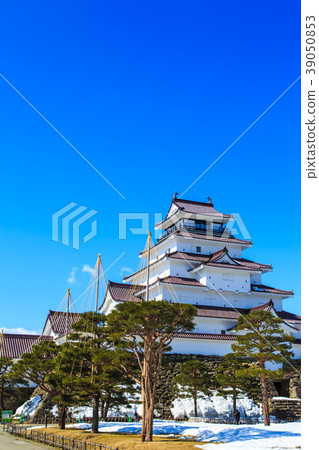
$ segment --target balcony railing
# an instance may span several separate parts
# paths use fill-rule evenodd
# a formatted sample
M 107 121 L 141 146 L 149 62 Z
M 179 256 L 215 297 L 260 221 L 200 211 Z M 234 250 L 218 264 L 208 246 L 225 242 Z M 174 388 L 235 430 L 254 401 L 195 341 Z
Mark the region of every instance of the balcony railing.
M 200 235 L 204 235 L 230 237 L 230 230 L 226 228 L 219 227 L 213 228 L 204 224 L 194 224 L 194 225 L 178 223 L 172 227 L 166 230 L 157 240 L 158 242 L 165 238 L 173 232 L 178 230 L 191 233 L 195 233 Z

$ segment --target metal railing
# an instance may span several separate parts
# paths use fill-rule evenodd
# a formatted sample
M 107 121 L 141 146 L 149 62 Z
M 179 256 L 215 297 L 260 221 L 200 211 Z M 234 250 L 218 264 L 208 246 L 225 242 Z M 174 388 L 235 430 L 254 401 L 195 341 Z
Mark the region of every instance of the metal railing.
M 9 433 L 21 438 L 34 441 L 35 442 L 66 450 L 120 450 L 120 447 L 111 447 L 104 444 L 96 443 L 89 440 L 85 440 L 85 441 L 72 438 L 68 436 L 58 435 L 53 433 L 38 431 L 28 427 L 15 425 L 11 424 L 7 424 L 3 426 L 3 430 L 9 432 Z

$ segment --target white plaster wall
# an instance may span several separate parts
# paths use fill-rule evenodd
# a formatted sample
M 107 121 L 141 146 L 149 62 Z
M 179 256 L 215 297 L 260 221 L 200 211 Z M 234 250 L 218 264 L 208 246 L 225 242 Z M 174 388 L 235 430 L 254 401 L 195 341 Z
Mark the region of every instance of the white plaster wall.
M 250 280 L 251 284 L 262 284 L 261 275 L 262 274 L 258 274 L 254 273 L 250 275 Z
M 178 251 L 185 252 L 208 254 L 212 254 L 222 249 L 226 246 L 228 250 L 231 257 L 241 258 L 242 254 L 242 250 L 240 246 L 233 245 L 223 242 L 210 241 L 206 241 L 198 239 L 189 238 L 177 237 L 177 247 Z M 200 253 L 195 250 L 197 246 L 201 247 L 201 251 Z
M 233 341 L 202 340 L 194 339 L 188 339 L 174 338 L 171 344 L 172 349 L 171 353 L 191 354 L 214 355 L 223 356 L 230 352 L 231 352 L 231 345 Z
M 243 272 L 235 269 L 231 270 L 226 268 L 224 269 L 219 269 L 207 267 L 204 267 L 196 277 L 206 277 L 207 281 L 207 286 L 213 289 L 222 289 L 226 291 L 233 291 L 246 292 L 250 291 L 250 272 L 247 271 Z
M 227 320 L 223 320 L 216 318 L 198 317 L 198 315 L 195 319 L 195 327 L 193 331 L 193 332 L 202 333 L 220 334 L 222 330 L 227 330 L 231 328 L 236 325 L 236 321 Z
M 266 295 L 263 295 L 243 293 L 236 294 L 231 292 L 224 291 L 220 292 L 213 289 L 202 289 L 197 287 L 185 286 L 180 286 L 172 284 L 172 288 L 180 302 L 202 305 L 213 306 L 231 307 L 240 308 L 249 308 L 267 303 L 271 297 Z M 160 284 L 159 289 L 157 294 L 159 299 L 172 300 L 172 301 L 176 300 L 165 284 Z M 281 300 L 274 299 L 275 308 L 281 304 Z

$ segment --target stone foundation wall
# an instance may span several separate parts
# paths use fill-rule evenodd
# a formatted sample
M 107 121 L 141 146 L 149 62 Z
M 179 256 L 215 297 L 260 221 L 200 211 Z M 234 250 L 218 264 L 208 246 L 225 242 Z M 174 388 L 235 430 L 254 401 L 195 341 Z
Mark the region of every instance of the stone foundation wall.
M 198 354 L 194 355 L 170 354 L 165 356 L 165 361 L 159 376 L 158 386 L 156 395 L 155 408 L 159 415 L 158 418 L 169 420 L 169 419 L 173 419 L 170 408 L 173 406 L 172 401 L 172 395 L 171 391 L 174 384 L 174 378 L 179 372 L 181 364 L 189 360 L 198 359 L 204 362 L 210 367 L 210 371 L 212 378 L 214 378 L 217 366 L 223 359 L 222 357 L 214 355 L 207 356 Z M 289 397 L 294 398 L 300 398 L 300 384 L 301 386 L 300 375 L 297 373 L 293 373 L 288 380 L 289 392 Z M 291 415 L 297 417 L 298 417 L 298 412 L 294 403 L 288 403 L 287 405 L 283 405 L 283 412 L 281 413 L 280 405 L 276 402 L 274 412 L 278 411 L 278 418 L 286 414 L 291 406 L 292 410 Z M 276 397 L 280 395 L 273 382 L 268 382 L 268 391 L 270 398 Z M 262 402 L 261 392 L 260 394 L 256 394 L 251 398 L 255 402 Z
M 174 384 L 174 377 L 179 373 L 181 364 L 189 360 L 196 359 L 206 362 L 210 369 L 211 375 L 213 379 L 218 364 L 222 361 L 222 357 L 218 356 L 191 355 L 173 354 L 166 355 L 163 367 L 159 375 L 158 386 L 156 395 L 155 406 L 156 411 L 160 414 L 158 418 L 165 419 L 173 419 L 170 409 L 172 406 L 172 393 L 171 391 Z
M 276 416 L 277 419 L 282 420 L 297 420 L 301 419 L 301 399 L 272 399 L 270 403 L 270 414 Z

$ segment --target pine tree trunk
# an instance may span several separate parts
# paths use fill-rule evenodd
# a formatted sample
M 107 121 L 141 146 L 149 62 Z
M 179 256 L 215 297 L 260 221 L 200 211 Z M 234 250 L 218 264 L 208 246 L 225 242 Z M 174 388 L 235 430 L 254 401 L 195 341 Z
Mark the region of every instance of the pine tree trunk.
M 58 425 L 60 429 L 64 430 L 65 428 L 66 420 L 67 406 L 63 404 L 57 403 L 58 415 Z
M 98 395 L 94 395 L 93 400 L 93 410 L 92 425 L 91 432 L 94 433 L 98 433 L 99 413 L 99 397 Z
M 2 410 L 4 410 L 4 381 L 2 378 L 0 388 L 0 419 L 1 421 L 2 414 Z
M 144 374 L 142 374 L 141 381 L 141 397 L 143 409 L 142 416 L 142 425 L 141 434 L 142 442 L 146 441 L 145 440 L 146 419 L 146 405 L 145 386 L 145 379 Z M 144 365 L 144 371 L 145 369 L 145 363 Z
M 197 404 L 197 395 L 196 391 L 193 398 L 194 400 L 194 414 L 196 418 L 198 417 Z
M 268 395 L 266 377 L 262 374 L 260 375 L 262 387 L 262 391 L 263 403 L 262 401 L 264 420 L 264 424 L 265 426 L 269 426 L 270 425 L 269 410 Z
M 153 433 L 153 427 L 154 407 L 154 399 L 150 397 L 148 404 L 146 408 L 145 433 L 145 441 L 149 442 L 152 441 Z
M 2 378 L 0 388 L 0 415 L 1 413 L 4 408 L 4 381 Z
M 236 408 L 237 410 L 236 399 L 236 390 L 233 386 L 233 416 L 235 419 Z
M 105 401 L 103 401 L 105 400 L 101 401 L 101 414 L 100 418 L 103 420 L 105 417 Z
M 144 429 L 142 426 L 142 441 L 146 441 L 148 442 L 152 441 L 153 435 L 153 424 L 155 401 L 157 378 L 158 380 L 158 373 L 161 366 L 161 355 L 158 356 L 158 360 L 156 361 L 155 351 L 151 343 L 149 346 L 146 341 L 144 348 L 144 362 L 143 367 L 142 388 L 143 412 L 143 421 Z

